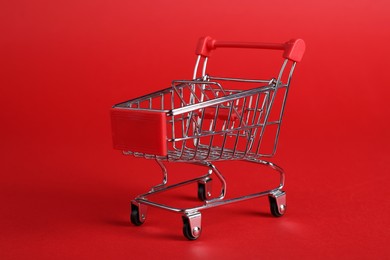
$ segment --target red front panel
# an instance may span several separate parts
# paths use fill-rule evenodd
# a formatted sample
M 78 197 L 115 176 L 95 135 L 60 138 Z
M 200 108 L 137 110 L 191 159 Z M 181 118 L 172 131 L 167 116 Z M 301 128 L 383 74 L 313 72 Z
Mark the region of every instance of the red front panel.
M 166 124 L 166 114 L 163 112 L 143 110 L 131 110 L 127 109 L 113 108 L 111 111 L 112 133 L 113 139 L 113 144 L 115 149 L 137 152 L 161 156 L 167 156 L 167 140 L 166 135 L 167 131 Z

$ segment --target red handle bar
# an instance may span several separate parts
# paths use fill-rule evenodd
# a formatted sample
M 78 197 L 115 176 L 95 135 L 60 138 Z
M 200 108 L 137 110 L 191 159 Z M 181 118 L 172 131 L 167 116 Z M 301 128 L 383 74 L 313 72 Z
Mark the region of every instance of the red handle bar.
M 202 56 L 207 57 L 209 56 L 211 51 L 217 48 L 250 48 L 263 49 L 284 50 L 283 57 L 291 60 L 297 62 L 301 61 L 302 58 L 305 51 L 305 42 L 301 39 L 293 39 L 285 43 L 258 43 L 236 42 L 218 41 L 208 36 L 200 38 L 195 53 Z

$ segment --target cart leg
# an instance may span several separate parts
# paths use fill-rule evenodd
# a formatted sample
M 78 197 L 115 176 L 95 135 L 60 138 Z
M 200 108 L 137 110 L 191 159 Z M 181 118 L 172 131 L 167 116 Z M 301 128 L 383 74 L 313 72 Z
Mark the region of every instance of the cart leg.
M 132 201 L 131 202 L 131 210 L 130 219 L 133 224 L 137 226 L 138 226 L 142 225 L 145 221 L 146 220 L 147 206 L 138 202 L 134 200 Z
M 183 224 L 183 234 L 187 239 L 192 240 L 196 240 L 200 235 L 202 230 L 201 227 L 201 213 L 197 211 L 193 212 L 186 213 L 182 216 Z
M 268 197 L 269 197 L 270 207 L 271 213 L 276 217 L 280 217 L 284 215 L 286 210 L 287 205 L 286 202 L 286 194 L 285 192 L 281 190 L 277 190 L 277 191 L 271 193 Z
M 283 169 L 277 165 L 273 163 L 264 160 L 256 159 L 247 159 L 243 161 L 250 162 L 260 164 L 269 167 L 279 173 L 280 178 L 279 187 L 274 190 L 280 190 L 284 187 L 285 179 L 285 174 Z
M 162 181 L 161 183 L 153 187 L 152 186 L 151 192 L 160 190 L 165 188 L 165 187 L 168 182 L 168 172 L 165 165 L 160 161 L 161 160 L 156 159 L 157 164 L 160 166 L 162 173 L 163 176 Z

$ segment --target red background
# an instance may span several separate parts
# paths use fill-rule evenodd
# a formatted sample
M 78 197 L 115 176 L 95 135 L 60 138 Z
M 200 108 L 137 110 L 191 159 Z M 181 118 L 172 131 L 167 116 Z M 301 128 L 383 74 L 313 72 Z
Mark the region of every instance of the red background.
M 0 121 L 0 161 L 0 259 L 36 258 L 40 259 L 99 258 L 105 259 L 167 257 L 186 257 L 190 259 L 225 257 L 230 258 L 338 258 L 373 259 L 390 257 L 389 242 L 389 143 L 389 47 L 390 33 L 389 2 L 384 0 L 277 1 L 166 1 L 85 1 L 33 1 L 13 0 L 0 3 Z M 195 57 L 194 50 L 197 39 L 205 34 L 224 40 L 283 42 L 291 38 L 303 38 L 307 44 L 307 51 L 303 60 L 297 67 L 288 102 L 276 160 L 287 172 L 286 188 L 289 208 L 285 216 L 277 219 L 270 217 L 267 199 L 259 199 L 203 211 L 203 232 L 200 240 L 189 242 L 181 235 L 181 216 L 153 208 L 149 209 L 147 222 L 141 227 L 133 227 L 128 220 L 130 199 L 143 192 L 159 180 L 160 174 L 153 162 L 124 156 L 112 149 L 109 108 L 115 103 L 169 86 L 171 79 L 191 78 Z M 245 192 L 250 182 L 261 181 L 249 173 L 251 169 L 237 162 L 219 163 L 233 192 Z M 257 70 L 240 65 L 235 68 L 238 74 Z M 179 172 L 186 169 L 186 165 L 171 165 Z M 220 62 L 220 69 L 228 69 L 229 62 Z

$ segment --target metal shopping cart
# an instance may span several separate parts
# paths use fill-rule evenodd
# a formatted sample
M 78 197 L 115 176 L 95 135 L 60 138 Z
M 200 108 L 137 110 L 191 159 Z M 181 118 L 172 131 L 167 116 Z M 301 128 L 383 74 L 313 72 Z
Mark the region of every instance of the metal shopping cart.
M 197 59 L 192 80 L 175 80 L 171 87 L 115 105 L 111 111 L 112 128 L 114 148 L 122 150 L 123 154 L 155 160 L 162 169 L 162 182 L 146 193 L 138 196 L 131 201 L 131 222 L 135 225 L 142 225 L 146 219 L 147 205 L 182 214 L 184 236 L 191 241 L 197 239 L 202 232 L 200 210 L 268 195 L 271 213 L 277 217 L 284 215 L 286 208 L 286 193 L 282 190 L 285 178 L 282 168 L 264 159 L 275 154 L 289 87 L 296 63 L 301 60 L 305 50 L 305 43 L 302 39 L 291 40 L 283 44 L 263 43 L 243 43 L 219 41 L 205 36 L 199 40 L 196 50 Z M 277 77 L 265 79 L 249 79 L 211 76 L 206 73 L 207 62 L 211 52 L 218 48 L 250 48 L 282 50 L 284 59 Z M 266 166 L 280 175 L 279 187 L 238 197 L 226 199 L 226 180 L 212 162 L 227 160 L 239 160 Z M 151 195 L 192 183 L 197 183 L 199 197 L 203 204 L 188 208 L 175 207 L 151 200 Z M 168 173 L 165 162 L 183 162 L 207 167 L 207 173 L 199 177 L 168 185 Z M 220 181 L 220 193 L 216 195 L 211 194 L 211 184 L 214 176 Z

